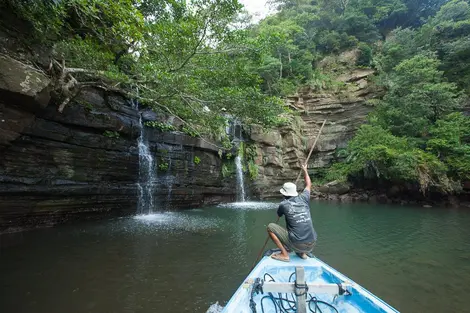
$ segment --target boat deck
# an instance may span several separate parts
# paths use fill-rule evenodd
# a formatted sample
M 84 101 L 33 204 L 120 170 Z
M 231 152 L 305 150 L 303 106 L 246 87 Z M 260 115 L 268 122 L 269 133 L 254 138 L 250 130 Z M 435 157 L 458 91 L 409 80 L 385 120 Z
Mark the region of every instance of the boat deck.
M 292 293 L 270 293 L 266 292 L 252 295 L 253 283 L 257 277 L 267 282 L 286 283 L 295 281 L 295 273 L 296 267 L 303 267 L 305 271 L 305 280 L 307 284 L 330 287 L 325 289 L 317 288 L 314 294 L 310 291 L 316 288 L 310 287 L 307 298 L 307 312 L 321 312 L 325 313 L 334 312 L 342 313 L 365 312 L 399 312 L 362 287 L 317 258 L 311 258 L 304 260 L 292 253 L 290 262 L 281 262 L 265 256 L 252 271 L 230 300 L 223 310 L 224 313 L 250 313 L 254 312 L 250 306 L 250 299 L 254 300 L 256 312 L 296 312 L 296 296 Z M 335 284 L 343 284 L 347 292 L 341 295 L 336 292 Z

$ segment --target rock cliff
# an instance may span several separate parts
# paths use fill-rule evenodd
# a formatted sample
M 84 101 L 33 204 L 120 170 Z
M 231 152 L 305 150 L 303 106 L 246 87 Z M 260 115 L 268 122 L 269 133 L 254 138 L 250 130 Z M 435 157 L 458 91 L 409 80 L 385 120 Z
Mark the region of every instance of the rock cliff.
M 23 227 L 54 224 L 74 217 L 103 212 L 122 214 L 134 214 L 136 210 L 139 163 L 137 140 L 140 131 L 139 114 L 122 95 L 95 89 L 85 89 L 61 113 L 57 113 L 57 105 L 51 102 L 50 86 L 51 82 L 47 75 L 31 66 L 4 55 L 0 56 L 0 231 L 10 231 Z M 209 143 L 178 132 L 164 133 L 156 129 L 146 129 L 151 151 L 154 155 L 157 178 L 154 198 L 157 202 L 157 209 L 189 208 L 215 202 L 232 200 L 235 196 L 232 180 L 224 180 L 221 173 L 222 162 L 218 155 L 218 149 Z
M 259 168 L 259 176 L 254 182 L 254 191 L 262 198 L 278 197 L 278 190 L 285 181 L 295 181 L 300 169 L 300 161 L 305 161 L 309 150 L 313 143 L 324 120 L 327 121 L 308 164 L 313 173 L 317 170 L 327 168 L 336 157 L 336 150 L 345 147 L 361 124 L 365 122 L 366 116 L 372 109 L 367 100 L 380 96 L 380 92 L 369 80 L 374 73 L 371 69 L 353 69 L 344 72 L 335 78 L 335 87 L 321 90 L 315 90 L 309 87 L 301 88 L 296 95 L 287 98 L 289 106 L 301 117 L 293 123 L 280 129 L 266 131 L 259 128 L 252 128 L 250 140 L 254 142 L 259 155 L 256 162 Z

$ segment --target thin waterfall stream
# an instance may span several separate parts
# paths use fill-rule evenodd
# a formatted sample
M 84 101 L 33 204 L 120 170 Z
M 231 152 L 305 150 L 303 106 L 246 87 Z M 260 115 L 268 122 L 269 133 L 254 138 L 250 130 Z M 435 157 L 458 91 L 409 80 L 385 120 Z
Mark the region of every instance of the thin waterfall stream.
M 138 191 L 138 199 L 137 214 L 152 214 L 154 207 L 154 200 L 153 196 L 155 189 L 155 183 L 157 179 L 156 174 L 155 176 L 154 160 L 150 150 L 148 140 L 146 136 L 145 128 L 142 119 L 142 115 L 139 109 L 138 102 L 134 100 L 133 106 L 137 111 L 139 115 L 139 126 L 140 134 L 138 138 L 139 168 L 139 179 L 137 183 Z
M 245 190 L 243 172 L 241 157 L 238 155 L 235 159 L 236 168 L 237 188 L 237 201 L 242 202 L 246 201 L 245 200 Z
M 236 172 L 237 186 L 237 202 L 246 202 L 246 197 L 244 181 L 244 177 L 242 159 L 239 152 L 235 159 Z M 232 138 L 232 142 L 238 146 L 238 150 L 243 149 L 243 134 L 242 125 L 239 121 L 235 119 L 231 119 L 227 128 L 226 133 Z

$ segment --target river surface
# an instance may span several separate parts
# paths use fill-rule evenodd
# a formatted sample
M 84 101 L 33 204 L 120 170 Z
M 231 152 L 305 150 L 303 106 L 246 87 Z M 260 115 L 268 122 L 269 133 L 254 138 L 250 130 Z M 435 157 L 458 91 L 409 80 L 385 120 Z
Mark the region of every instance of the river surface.
M 275 204 L 266 203 L 261 205 L 225 206 L 193 210 L 179 213 L 165 213 L 135 218 L 118 218 L 102 221 L 85 222 L 53 228 L 0 236 L 0 313 L 36 313 L 177 312 L 206 312 L 215 302 L 224 305 L 246 276 L 266 237 L 265 225 L 276 219 Z M 403 312 L 470 312 L 467 299 L 470 286 L 470 210 L 431 209 L 357 204 L 346 205 L 313 202 L 311 210 L 319 240 L 314 254 Z

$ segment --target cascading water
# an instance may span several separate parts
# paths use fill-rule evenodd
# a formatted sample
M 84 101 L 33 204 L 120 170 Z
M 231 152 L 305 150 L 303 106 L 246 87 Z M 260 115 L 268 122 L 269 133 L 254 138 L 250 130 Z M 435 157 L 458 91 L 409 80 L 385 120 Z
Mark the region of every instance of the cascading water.
M 154 206 L 154 202 L 153 195 L 155 190 L 156 174 L 155 176 L 154 160 L 149 147 L 145 132 L 145 128 L 142 121 L 142 116 L 139 110 L 137 101 L 133 101 L 133 107 L 139 112 L 139 126 L 140 134 L 138 138 L 139 166 L 139 180 L 137 184 L 138 190 L 138 199 L 137 214 L 149 214 L 153 212 Z
M 245 188 L 244 184 L 243 171 L 241 158 L 239 155 L 235 158 L 236 170 L 237 184 L 238 188 L 237 197 L 237 201 L 242 202 L 246 201 L 245 200 Z
M 226 129 L 226 133 L 232 140 L 232 142 L 236 143 L 241 150 L 242 148 L 241 144 L 244 140 L 242 134 L 242 124 L 236 119 L 230 117 L 229 122 Z M 243 173 L 242 160 L 239 154 L 235 159 L 236 170 L 237 186 L 237 202 L 245 202 L 246 199 Z

